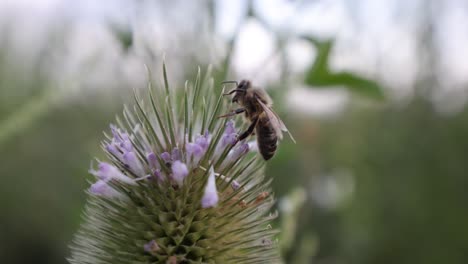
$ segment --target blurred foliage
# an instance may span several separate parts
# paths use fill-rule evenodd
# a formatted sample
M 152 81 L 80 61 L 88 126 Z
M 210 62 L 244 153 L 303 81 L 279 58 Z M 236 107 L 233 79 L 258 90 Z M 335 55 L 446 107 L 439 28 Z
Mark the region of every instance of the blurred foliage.
M 466 263 L 468 256 L 468 230 L 465 224 L 468 220 L 467 195 L 465 188 L 468 184 L 467 172 L 468 138 L 467 108 L 452 116 L 442 116 L 435 111 L 433 105 L 425 99 L 419 97 L 405 107 L 390 104 L 372 109 L 355 107 L 337 119 L 320 121 L 317 125 L 304 119 L 296 130 L 297 137 L 303 139 L 302 134 L 314 135 L 314 141 L 298 141 L 305 145 L 300 152 L 303 156 L 302 166 L 312 169 L 308 172 L 299 172 L 299 183 L 291 184 L 303 186 L 314 185 L 311 190 L 324 190 L 328 187 L 319 183 L 324 174 L 328 178 L 342 170 L 353 176 L 353 195 L 337 204 L 325 206 L 311 192 L 299 210 L 295 230 L 283 229 L 287 232 L 295 232 L 295 242 L 291 248 L 285 248 L 284 256 L 287 263 Z M 271 171 L 277 181 L 294 179 Z M 313 241 L 314 237 L 319 245 L 302 248 L 306 240 Z M 297 262 L 297 257 L 308 254 L 307 261 Z M 288 216 L 283 216 L 283 226 L 290 221 Z M 269 167 L 274 167 L 281 162 L 277 161 Z
M 114 25 L 116 26 L 112 26 L 114 35 L 118 41 L 121 45 L 124 50 L 127 51 L 132 47 L 133 43 L 133 34 L 132 30 L 127 28 L 123 28 L 120 26 Z
M 353 92 L 376 99 L 383 99 L 384 97 L 383 91 L 381 85 L 376 81 L 365 78 L 353 73 L 344 71 L 340 72 L 332 72 L 329 65 L 330 55 L 334 42 L 333 40 L 321 40 L 315 37 L 309 36 L 303 38 L 313 44 L 316 49 L 316 58 L 306 73 L 305 84 L 313 86 L 315 88 L 324 88 L 342 86 Z
M 4 56 L 0 67 L 0 132 L 0 173 L 2 180 L 0 187 L 0 206 L 2 213 L 0 220 L 0 263 L 66 263 L 67 247 L 73 233 L 78 227 L 85 196 L 83 190 L 87 187 L 86 178 L 92 153 L 97 153 L 102 132 L 113 118 L 118 108 L 108 101 L 118 98 L 100 93 L 89 93 L 73 100 L 67 99 L 63 102 L 56 99 L 64 92 L 54 88 L 57 84 L 42 74 L 40 66 L 42 62 L 37 60 L 37 67 L 33 67 L 29 70 L 22 69 Z M 0 58 L 9 50 L 0 47 Z
M 340 230 L 338 243 L 333 246 L 342 260 L 348 263 L 466 263 L 468 256 L 468 229 L 465 223 L 468 221 L 468 210 L 466 206 L 468 195 L 465 188 L 468 184 L 468 164 L 466 160 L 468 156 L 468 108 L 454 116 L 444 117 L 435 112 L 429 101 L 418 98 L 410 104 L 401 108 L 390 106 L 372 111 L 355 111 L 344 116 L 340 122 L 325 125 L 323 131 L 324 136 L 320 147 L 324 167 L 336 166 L 350 169 L 355 178 L 355 196 L 340 211 L 337 223 L 333 228 Z
M 0 242 L 0 258 L 2 263 L 65 263 L 64 252 L 68 251 L 67 247 L 74 229 L 78 227 L 84 196 L 83 191 L 87 185 L 85 181 L 89 165 L 90 153 L 96 153 L 102 131 L 113 115 L 103 113 L 96 116 L 96 108 L 82 107 L 78 105 L 71 105 L 63 107 L 53 107 L 47 116 L 34 125 L 9 138 L 8 142 L 0 146 L 2 154 L 0 165 L 0 173 L 2 180 L 0 187 L 0 206 L 2 210 L 2 216 L 0 220 L 1 233 Z

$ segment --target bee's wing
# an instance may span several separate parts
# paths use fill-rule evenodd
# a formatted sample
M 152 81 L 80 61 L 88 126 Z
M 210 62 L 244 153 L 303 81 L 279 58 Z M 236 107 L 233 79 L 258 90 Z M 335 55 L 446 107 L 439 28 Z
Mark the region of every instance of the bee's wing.
M 264 103 L 257 97 L 256 96 L 257 101 L 260 105 L 266 114 L 272 124 L 277 130 L 279 129 L 278 133 L 280 138 L 282 138 L 282 134 L 281 131 L 287 132 L 293 142 L 296 143 L 295 139 L 294 138 L 285 125 L 277 114 L 268 106 Z

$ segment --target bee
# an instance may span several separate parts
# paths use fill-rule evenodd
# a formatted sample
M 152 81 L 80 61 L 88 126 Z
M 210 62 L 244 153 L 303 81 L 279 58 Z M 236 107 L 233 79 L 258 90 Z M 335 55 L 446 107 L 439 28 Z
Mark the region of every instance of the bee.
M 240 105 L 241 107 L 219 117 L 229 117 L 243 113 L 245 114 L 245 118 L 251 122 L 247 130 L 240 134 L 237 139 L 236 143 L 255 133 L 257 137 L 257 142 L 258 148 L 264 160 L 268 160 L 272 158 L 276 152 L 278 140 L 281 140 L 283 136 L 282 131 L 287 132 L 295 144 L 294 139 L 282 121 L 272 108 L 272 100 L 265 90 L 261 88 L 252 86 L 251 82 L 247 80 L 242 80 L 241 82 L 233 81 L 227 81 L 222 83 L 236 83 L 236 88 L 222 95 L 230 95 L 234 93 L 231 101 Z

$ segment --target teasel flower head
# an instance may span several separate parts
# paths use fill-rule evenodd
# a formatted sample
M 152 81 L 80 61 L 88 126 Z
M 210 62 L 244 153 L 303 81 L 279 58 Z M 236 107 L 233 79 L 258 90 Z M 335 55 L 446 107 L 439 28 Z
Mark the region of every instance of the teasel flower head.
M 271 180 L 265 180 L 263 174 L 264 161 L 257 154 L 250 150 L 248 142 L 239 142 L 234 145 L 238 132 L 247 126 L 241 122 L 217 118 L 224 112 L 229 110 L 228 100 L 223 99 L 221 90 L 216 88 L 209 69 L 203 78 L 199 68 L 195 83 L 186 82 L 184 89 L 169 86 L 165 67 L 163 63 L 163 87 L 153 87 L 150 80 L 144 101 L 135 91 L 135 105 L 131 110 L 126 107 L 122 115 L 106 134 L 101 146 L 108 158 L 93 162 L 89 171 L 95 179 L 90 185 L 82 224 L 76 234 L 71 246 L 70 263 L 272 263 L 280 262 L 275 238 L 278 231 L 271 228 L 270 222 L 276 217 L 270 212 L 274 200 L 269 188 Z

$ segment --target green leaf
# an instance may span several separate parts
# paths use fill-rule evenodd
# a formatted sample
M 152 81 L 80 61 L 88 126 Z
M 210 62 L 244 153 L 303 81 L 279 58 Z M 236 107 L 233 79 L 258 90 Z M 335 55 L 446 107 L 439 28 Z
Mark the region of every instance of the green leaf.
M 312 43 L 317 48 L 317 55 L 314 62 L 306 73 L 305 84 L 312 86 L 315 88 L 326 88 L 330 87 L 343 86 L 352 92 L 358 93 L 358 94 L 376 99 L 383 99 L 384 95 L 382 87 L 374 80 L 369 79 L 347 71 L 332 72 L 329 67 L 329 56 L 333 46 L 333 40 L 327 40 L 323 41 L 313 37 L 307 36 L 308 37 L 302 37 Z

